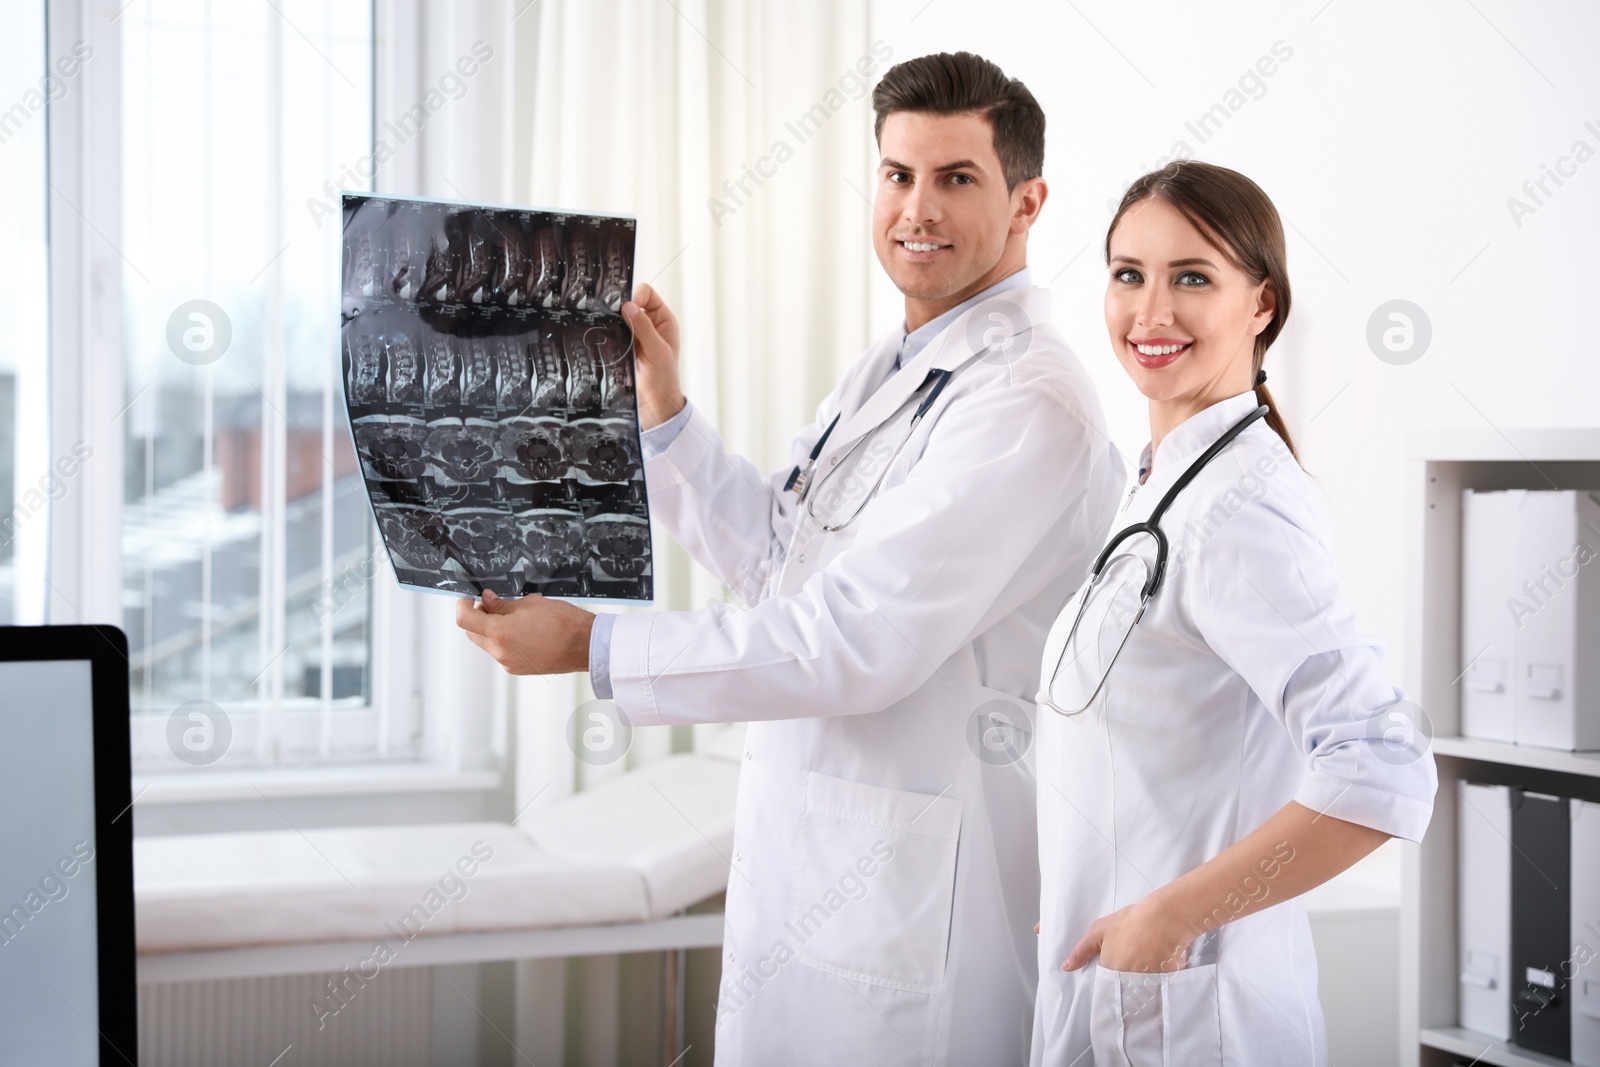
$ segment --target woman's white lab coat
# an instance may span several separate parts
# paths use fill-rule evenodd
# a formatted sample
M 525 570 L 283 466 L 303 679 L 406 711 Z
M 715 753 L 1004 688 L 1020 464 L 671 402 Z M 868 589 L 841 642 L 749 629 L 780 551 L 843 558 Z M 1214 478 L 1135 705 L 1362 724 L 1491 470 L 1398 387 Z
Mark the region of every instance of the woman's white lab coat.
M 633 725 L 750 721 L 734 831 L 716 1042 L 717 1064 L 955 1064 L 1020 1062 L 1025 1059 L 1036 976 L 1032 927 L 1038 896 L 1032 756 L 1013 763 L 979 758 L 978 721 L 1028 723 L 1045 633 L 1103 537 L 1124 478 L 1087 374 L 1048 322 L 1049 292 L 1028 287 L 994 295 L 968 311 L 888 380 L 900 337 L 889 336 L 863 354 L 792 447 L 801 464 L 834 413 L 844 412 L 817 466 L 818 477 L 841 463 L 852 445 L 890 419 L 884 444 L 870 442 L 856 454 L 888 461 L 931 368 L 955 369 L 954 378 L 887 470 L 879 494 L 847 529 L 823 534 L 784 485 L 788 466 L 768 477 L 726 451 L 712 426 L 698 413 L 647 468 L 652 514 L 696 558 L 752 606 L 619 616 L 612 635 L 610 666 L 614 700 Z
M 1328 522 L 1315 488 L 1274 431 L 1258 420 L 1181 491 L 1160 523 L 1170 542 L 1166 581 L 1130 637 L 1096 702 L 1078 718 L 1064 718 L 1040 705 L 1038 761 L 1042 891 L 1038 997 L 1032 1054 L 1034 1065 L 1244 1065 L 1325 1067 L 1325 1037 L 1309 923 L 1298 901 L 1289 899 L 1225 926 L 1219 923 L 1248 899 L 1272 899 L 1274 881 L 1295 859 L 1287 843 L 1260 858 L 1256 875 L 1216 905 L 1219 928 L 1196 939 L 1186 968 L 1167 974 L 1128 974 L 1093 965 L 1068 974 L 1060 966 L 1093 920 L 1128 905 L 1220 853 L 1292 800 L 1320 812 L 1416 841 L 1428 825 L 1437 777 L 1423 738 L 1410 745 L 1396 731 L 1407 722 L 1394 708 L 1403 696 L 1384 679 L 1381 647 L 1361 634 L 1340 593 Z M 1253 391 L 1218 403 L 1182 423 L 1161 442 L 1148 482 L 1132 491 L 1112 525 L 1113 534 L 1146 517 L 1184 469 L 1257 403 Z M 1075 596 L 1047 640 L 1040 690 L 1049 684 L 1077 604 Z

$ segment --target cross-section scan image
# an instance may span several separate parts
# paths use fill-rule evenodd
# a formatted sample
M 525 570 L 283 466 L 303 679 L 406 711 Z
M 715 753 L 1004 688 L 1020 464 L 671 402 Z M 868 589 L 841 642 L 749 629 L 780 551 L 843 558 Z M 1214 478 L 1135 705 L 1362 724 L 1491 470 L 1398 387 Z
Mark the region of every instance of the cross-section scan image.
M 633 218 L 345 194 L 343 215 L 342 376 L 353 440 L 381 535 L 400 583 L 453 594 L 543 595 L 630 600 L 652 599 L 652 552 L 630 333 L 619 312 L 632 290 L 636 224 Z

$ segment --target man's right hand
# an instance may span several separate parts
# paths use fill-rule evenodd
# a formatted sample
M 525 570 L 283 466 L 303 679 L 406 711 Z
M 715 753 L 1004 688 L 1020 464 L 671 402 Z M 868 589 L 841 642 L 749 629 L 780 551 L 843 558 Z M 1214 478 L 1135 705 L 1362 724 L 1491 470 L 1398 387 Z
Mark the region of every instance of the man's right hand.
M 633 299 L 623 305 L 622 312 L 633 333 L 636 362 L 638 405 L 642 429 L 648 430 L 669 420 L 684 408 L 686 401 L 681 389 L 679 370 L 679 330 L 675 317 L 657 292 L 650 285 L 641 284 L 634 292 Z

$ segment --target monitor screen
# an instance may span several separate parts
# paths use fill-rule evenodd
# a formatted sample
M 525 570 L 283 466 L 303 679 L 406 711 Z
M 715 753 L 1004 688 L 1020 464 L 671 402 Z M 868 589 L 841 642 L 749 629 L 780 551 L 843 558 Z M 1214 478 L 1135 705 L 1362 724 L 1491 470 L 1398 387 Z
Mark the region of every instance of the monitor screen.
M 22 1067 L 133 1062 L 137 1059 L 132 922 L 130 774 L 128 760 L 126 639 L 112 627 L 0 628 L 0 1065 Z
M 0 1038 L 0 1064 L 98 1063 L 99 1045 L 96 1025 L 99 1013 L 95 845 L 93 710 L 90 662 L 84 659 L 36 662 L 0 662 L 0 829 Z

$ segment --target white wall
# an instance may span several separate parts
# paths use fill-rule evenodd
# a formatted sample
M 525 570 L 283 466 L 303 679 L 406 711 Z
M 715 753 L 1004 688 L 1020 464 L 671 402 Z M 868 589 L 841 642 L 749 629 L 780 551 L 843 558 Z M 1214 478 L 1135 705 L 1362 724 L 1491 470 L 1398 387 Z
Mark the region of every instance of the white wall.
M 1405 434 L 1411 427 L 1494 425 L 1516 441 L 1516 428 L 1594 425 L 1600 417 L 1600 371 L 1589 335 L 1599 280 L 1600 158 L 1590 159 L 1537 207 L 1521 189 L 1581 141 L 1600 153 L 1600 74 L 1592 60 L 1600 32 L 1600 6 L 1581 2 L 1305 0 L 1288 3 L 1113 3 L 1108 0 L 986 0 L 981 18 L 955 0 L 875 0 L 872 35 L 891 42 L 897 58 L 961 48 L 984 54 L 1030 86 L 1046 111 L 1048 202 L 1029 249 L 1035 276 L 1054 288 L 1058 324 L 1097 377 L 1117 441 L 1135 455 L 1147 435 L 1142 405 L 1113 360 L 1101 314 L 1107 201 L 1182 143 L 1191 155 L 1246 172 L 1272 196 L 1288 225 L 1294 305 L 1287 329 L 1266 364 L 1306 464 L 1326 493 L 1335 518 L 1346 590 L 1365 627 L 1388 645 L 1395 682 L 1403 677 L 1402 547 Z M 1392 366 L 1377 359 L 1364 340 L 1368 318 L 1379 305 L 1397 297 L 1420 304 L 1432 322 L 1432 345 L 1413 365 Z M 1280 40 L 1293 55 L 1204 143 L 1186 129 Z M 877 330 L 897 322 L 898 300 L 879 273 L 873 307 Z M 1537 209 L 1515 224 L 1506 202 L 1515 194 Z

